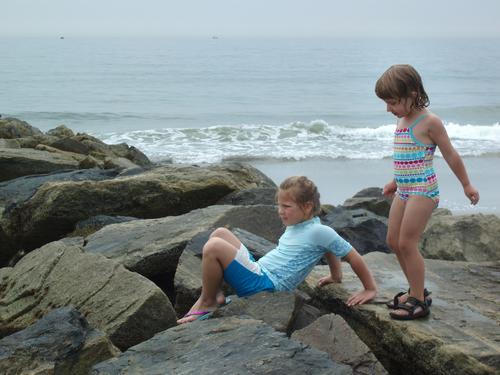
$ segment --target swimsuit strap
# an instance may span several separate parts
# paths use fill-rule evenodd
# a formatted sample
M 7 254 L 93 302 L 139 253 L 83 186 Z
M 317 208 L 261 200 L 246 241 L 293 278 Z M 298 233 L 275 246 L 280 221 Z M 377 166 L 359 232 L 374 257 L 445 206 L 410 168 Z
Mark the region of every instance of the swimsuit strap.
M 425 114 L 424 114 L 418 117 L 412 124 L 409 128 L 410 128 L 410 129 L 415 127 L 421 120 L 428 116 L 428 113 L 427 113 Z

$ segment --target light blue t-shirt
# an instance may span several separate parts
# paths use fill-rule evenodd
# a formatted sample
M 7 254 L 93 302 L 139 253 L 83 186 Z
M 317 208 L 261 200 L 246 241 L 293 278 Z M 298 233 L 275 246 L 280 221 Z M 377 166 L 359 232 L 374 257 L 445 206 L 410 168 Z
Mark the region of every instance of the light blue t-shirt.
M 329 251 L 338 257 L 343 257 L 351 251 L 352 247 L 349 243 L 339 236 L 333 228 L 323 225 L 317 216 L 312 219 L 287 227 L 284 234 L 280 238 L 277 247 L 258 260 L 262 270 L 266 273 L 273 283 L 276 291 L 287 291 L 295 289 L 306 277 L 324 254 Z

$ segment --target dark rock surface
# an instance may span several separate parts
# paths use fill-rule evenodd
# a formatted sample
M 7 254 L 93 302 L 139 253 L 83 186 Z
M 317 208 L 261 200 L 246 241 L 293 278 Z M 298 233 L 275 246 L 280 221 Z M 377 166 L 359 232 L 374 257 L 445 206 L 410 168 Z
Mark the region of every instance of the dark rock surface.
M 494 215 L 475 214 L 477 215 L 437 215 L 432 217 L 428 224 L 426 229 L 423 234 L 420 243 L 420 248 L 424 257 L 435 259 L 453 260 L 478 262 L 487 261 L 500 260 L 500 218 Z
M 92 366 L 120 353 L 103 334 L 91 328 L 82 314 L 77 310 L 71 307 L 65 307 L 51 311 L 36 323 L 23 330 L 6 337 L 0 340 L 0 372 L 5 375 L 24 374 L 44 374 L 53 373 L 61 375 L 86 375 Z
M 328 271 L 328 266 L 317 266 L 306 280 L 302 287 L 317 303 L 330 311 L 342 316 L 370 348 L 390 374 L 496 374 L 500 368 L 500 332 L 498 328 L 500 321 L 498 294 L 498 278 L 500 267 L 498 262 L 477 263 L 467 262 L 454 262 L 426 259 L 426 287 L 432 291 L 433 301 L 429 318 L 408 322 L 392 320 L 385 304 L 396 293 L 407 288 L 404 276 L 394 255 L 373 252 L 363 256 L 373 273 L 379 288 L 379 295 L 372 303 L 349 309 L 344 302 L 350 294 L 361 288 L 360 282 L 346 264 L 343 269 L 345 281 L 341 284 L 333 284 L 323 288 L 316 288 L 317 280 Z M 412 366 L 407 366 L 410 359 Z
M 127 270 L 117 263 L 99 255 L 84 253 L 82 247 L 71 243 L 77 240 L 67 242 L 60 241 L 51 243 L 26 255 L 12 268 L 0 268 L 1 287 L 0 292 L 0 338 L 23 329 L 35 322 L 53 308 L 72 305 L 77 307 L 85 316 L 91 326 L 106 333 L 114 344 L 122 350 L 150 338 L 156 333 L 174 325 L 177 317 L 170 302 L 166 296 L 155 284 L 138 274 Z
M 365 209 L 348 209 L 341 206 L 335 208 L 322 218 L 323 223 L 335 229 L 339 235 L 349 242 L 360 254 L 365 254 L 372 251 L 391 252 L 386 243 L 387 229 L 387 218 L 379 216 Z
M 262 321 L 230 317 L 196 322 L 172 328 L 156 335 L 151 339 L 130 349 L 119 357 L 101 363 L 93 367 L 92 375 L 137 374 L 147 375 L 158 374 L 222 374 L 261 375 L 268 374 L 327 375 L 353 374 L 350 367 L 334 363 L 327 354 L 310 348 L 275 331 Z
M 96 215 L 127 216 L 142 218 L 151 218 L 184 214 L 192 210 L 214 204 L 222 197 L 233 191 L 258 186 L 273 186 L 272 182 L 252 167 L 238 164 L 210 165 L 204 168 L 182 165 L 168 165 L 150 170 L 141 174 L 100 181 L 73 181 L 46 183 L 40 187 L 30 199 L 18 204 L 3 215 L 1 222 L 5 235 L 9 237 L 15 251 L 22 248 L 28 251 L 51 241 L 59 239 L 72 231 L 76 223 Z M 254 227 L 261 227 L 256 222 Z

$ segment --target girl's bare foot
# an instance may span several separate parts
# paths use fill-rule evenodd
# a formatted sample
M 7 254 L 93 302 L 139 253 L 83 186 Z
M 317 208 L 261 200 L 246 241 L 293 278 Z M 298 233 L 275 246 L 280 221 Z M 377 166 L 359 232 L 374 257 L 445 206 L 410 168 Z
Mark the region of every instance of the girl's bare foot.
M 217 293 L 216 300 L 218 305 L 222 305 L 226 304 L 226 298 L 222 291 L 220 291 Z
M 201 296 L 186 314 L 181 319 L 177 320 L 177 324 L 183 324 L 192 322 L 200 319 L 205 316 L 205 317 L 217 309 L 218 305 L 217 298 L 214 305 L 202 303 Z M 223 299 L 225 297 L 222 295 Z

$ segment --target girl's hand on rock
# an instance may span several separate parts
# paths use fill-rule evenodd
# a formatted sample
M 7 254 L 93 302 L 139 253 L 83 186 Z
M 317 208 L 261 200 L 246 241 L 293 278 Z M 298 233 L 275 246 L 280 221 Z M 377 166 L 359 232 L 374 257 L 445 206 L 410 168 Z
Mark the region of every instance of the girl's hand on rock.
M 317 284 L 318 287 L 322 287 L 329 284 L 336 283 L 341 283 L 342 281 L 342 275 L 336 275 L 334 276 L 331 275 L 320 278 L 318 281 Z
M 347 306 L 351 307 L 357 305 L 363 304 L 370 301 L 371 300 L 375 297 L 377 293 L 376 290 L 364 290 L 362 291 L 354 294 L 348 298 L 347 302 Z

